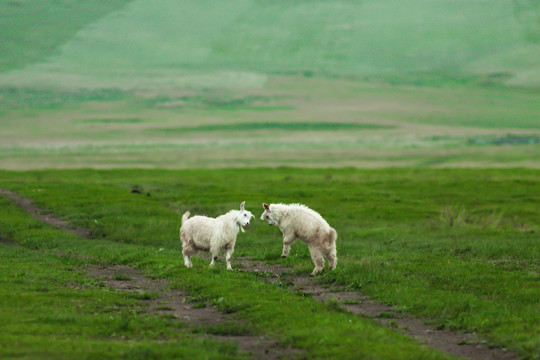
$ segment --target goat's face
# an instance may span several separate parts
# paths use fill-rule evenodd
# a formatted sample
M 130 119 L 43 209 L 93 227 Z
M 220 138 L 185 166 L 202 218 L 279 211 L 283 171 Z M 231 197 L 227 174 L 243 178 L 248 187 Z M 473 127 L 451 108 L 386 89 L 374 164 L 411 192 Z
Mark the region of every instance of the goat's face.
M 245 202 L 246 201 L 242 202 L 240 207 L 240 211 L 237 216 L 236 221 L 243 233 L 243 228 L 249 226 L 251 218 L 255 217 L 254 216 L 250 211 L 246 210 L 245 209 Z
M 264 212 L 263 213 L 261 216 L 261 220 L 263 220 L 267 222 L 270 226 L 276 226 L 278 223 L 277 215 L 270 211 L 269 205 L 265 203 L 263 203 Z

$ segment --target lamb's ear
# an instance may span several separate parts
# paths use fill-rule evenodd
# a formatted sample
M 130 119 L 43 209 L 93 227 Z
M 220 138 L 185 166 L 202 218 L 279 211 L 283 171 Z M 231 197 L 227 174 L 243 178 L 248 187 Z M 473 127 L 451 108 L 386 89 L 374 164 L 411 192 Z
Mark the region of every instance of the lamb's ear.
M 245 201 L 243 201 L 240 205 L 240 210 L 243 211 L 245 207 Z
M 270 210 L 269 207 L 269 205 L 265 203 L 262 204 L 264 209 L 268 211 Z

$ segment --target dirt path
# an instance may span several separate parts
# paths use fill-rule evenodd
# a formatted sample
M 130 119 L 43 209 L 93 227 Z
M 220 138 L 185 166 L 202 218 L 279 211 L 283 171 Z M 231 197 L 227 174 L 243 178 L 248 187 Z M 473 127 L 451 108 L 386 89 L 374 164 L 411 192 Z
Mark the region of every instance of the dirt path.
M 269 282 L 281 281 L 290 284 L 291 290 L 304 292 L 312 295 L 314 299 L 325 303 L 334 302 L 338 306 L 356 315 L 367 317 L 431 347 L 450 354 L 473 360 L 516 360 L 520 358 L 506 349 L 490 348 L 486 341 L 475 334 L 440 330 L 426 324 L 422 320 L 401 312 L 388 305 L 379 303 L 357 292 L 333 286 L 329 287 L 306 275 L 295 275 L 287 274 L 288 268 L 277 264 L 267 264 L 248 259 L 240 259 L 245 270 L 258 273 Z M 215 325 L 231 319 L 211 307 L 196 308 L 186 303 L 186 294 L 178 291 L 174 292 L 165 290 L 166 286 L 164 282 L 149 279 L 136 270 L 125 266 L 115 266 L 101 269 L 94 267 L 90 269 L 90 273 L 97 277 L 102 277 L 108 286 L 118 289 L 146 289 L 162 294 L 161 301 L 166 301 L 171 312 L 178 318 L 192 325 Z M 251 352 L 259 359 L 271 359 L 281 356 L 290 356 L 299 353 L 292 349 L 281 349 L 269 340 L 247 335 L 239 337 L 220 337 L 238 342 L 243 350 Z M 68 223 L 50 214 L 44 215 L 42 210 L 33 205 L 31 201 L 11 191 L 0 189 L 0 193 L 14 200 L 18 206 L 43 222 L 90 239 L 90 232 L 85 229 L 71 227 Z M 125 275 L 133 280 L 127 281 L 113 280 L 115 275 Z M 149 311 L 158 311 L 152 305 Z
M 270 282 L 283 282 L 289 284 L 292 291 L 301 291 L 312 295 L 313 299 L 326 303 L 334 303 L 340 307 L 354 314 L 372 319 L 394 330 L 402 333 L 432 348 L 438 349 L 446 353 L 473 360 L 515 360 L 520 358 L 506 349 L 494 348 L 489 348 L 485 339 L 480 338 L 475 334 L 440 330 L 426 324 L 420 319 L 401 312 L 390 306 L 375 301 L 355 291 L 349 291 L 341 287 L 322 284 L 307 275 L 294 275 L 287 273 L 290 269 L 278 264 L 264 264 L 257 261 L 246 259 L 239 259 L 246 270 L 260 273 L 262 278 Z
M 0 188 L 0 195 L 4 195 L 13 200 L 19 207 L 27 212 L 32 216 L 43 222 L 55 227 L 59 228 L 63 230 L 86 238 L 90 238 L 91 234 L 90 230 L 83 228 L 76 227 L 72 227 L 71 224 L 66 221 L 60 219 L 53 214 L 47 214 L 41 209 L 36 206 L 28 199 L 18 194 L 11 191 Z
M 86 269 L 92 277 L 100 279 L 108 286 L 117 290 L 143 293 L 147 292 L 160 294 L 158 298 L 151 298 L 147 300 L 140 300 L 147 303 L 148 312 L 154 314 L 169 314 L 192 327 L 203 326 L 216 326 L 232 322 L 239 322 L 234 316 L 222 313 L 212 307 L 207 305 L 203 307 L 189 303 L 188 294 L 179 290 L 167 290 L 168 281 L 151 279 L 147 277 L 141 272 L 130 267 L 121 265 L 105 266 L 92 265 Z M 261 336 L 245 334 L 237 335 L 207 335 L 210 340 L 237 342 L 241 350 L 252 354 L 253 358 L 267 360 L 283 358 L 296 358 L 300 353 L 298 349 L 280 347 L 278 343 Z

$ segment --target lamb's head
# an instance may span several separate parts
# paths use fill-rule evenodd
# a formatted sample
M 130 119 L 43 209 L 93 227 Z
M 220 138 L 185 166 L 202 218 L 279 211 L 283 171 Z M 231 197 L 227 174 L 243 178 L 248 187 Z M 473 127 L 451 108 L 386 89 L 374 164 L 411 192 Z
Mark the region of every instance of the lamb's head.
M 268 204 L 264 203 L 263 204 L 264 211 L 261 216 L 261 220 L 263 220 L 267 222 L 270 226 L 274 226 L 278 225 L 278 219 L 276 214 L 270 210 L 270 206 Z
M 254 216 L 250 211 L 246 210 L 245 209 L 245 202 L 246 201 L 242 202 L 240 206 L 240 210 L 237 214 L 236 218 L 236 222 L 242 232 L 244 232 L 244 227 L 248 227 L 250 223 L 251 218 L 255 217 Z

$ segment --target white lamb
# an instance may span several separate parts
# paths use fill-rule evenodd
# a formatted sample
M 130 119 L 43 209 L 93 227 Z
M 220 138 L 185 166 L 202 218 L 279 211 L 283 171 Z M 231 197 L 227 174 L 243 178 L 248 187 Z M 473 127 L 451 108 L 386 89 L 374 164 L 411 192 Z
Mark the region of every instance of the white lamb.
M 204 216 L 195 216 L 188 219 L 190 212 L 184 213 L 180 230 L 180 239 L 182 243 L 182 251 L 186 268 L 193 268 L 190 257 L 200 251 L 209 251 L 212 256 L 210 267 L 214 267 L 220 250 L 225 250 L 225 257 L 227 266 L 227 270 L 231 270 L 230 258 L 233 252 L 238 232 L 240 231 L 244 232 L 243 227 L 248 227 L 252 217 L 254 217 L 251 212 L 244 209 L 245 201 L 240 204 L 240 210 L 232 210 L 216 218 L 211 218 Z
M 315 265 L 314 269 L 310 276 L 318 275 L 324 269 L 324 257 L 328 260 L 330 270 L 335 269 L 337 264 L 337 253 L 336 248 L 337 232 L 324 220 L 320 214 L 304 205 L 296 204 L 270 204 L 262 203 L 265 210 L 261 216 L 261 219 L 266 221 L 270 226 L 278 225 L 283 235 L 283 251 L 281 257 L 286 258 L 289 254 L 290 246 L 298 237 L 308 245 L 312 259 Z

